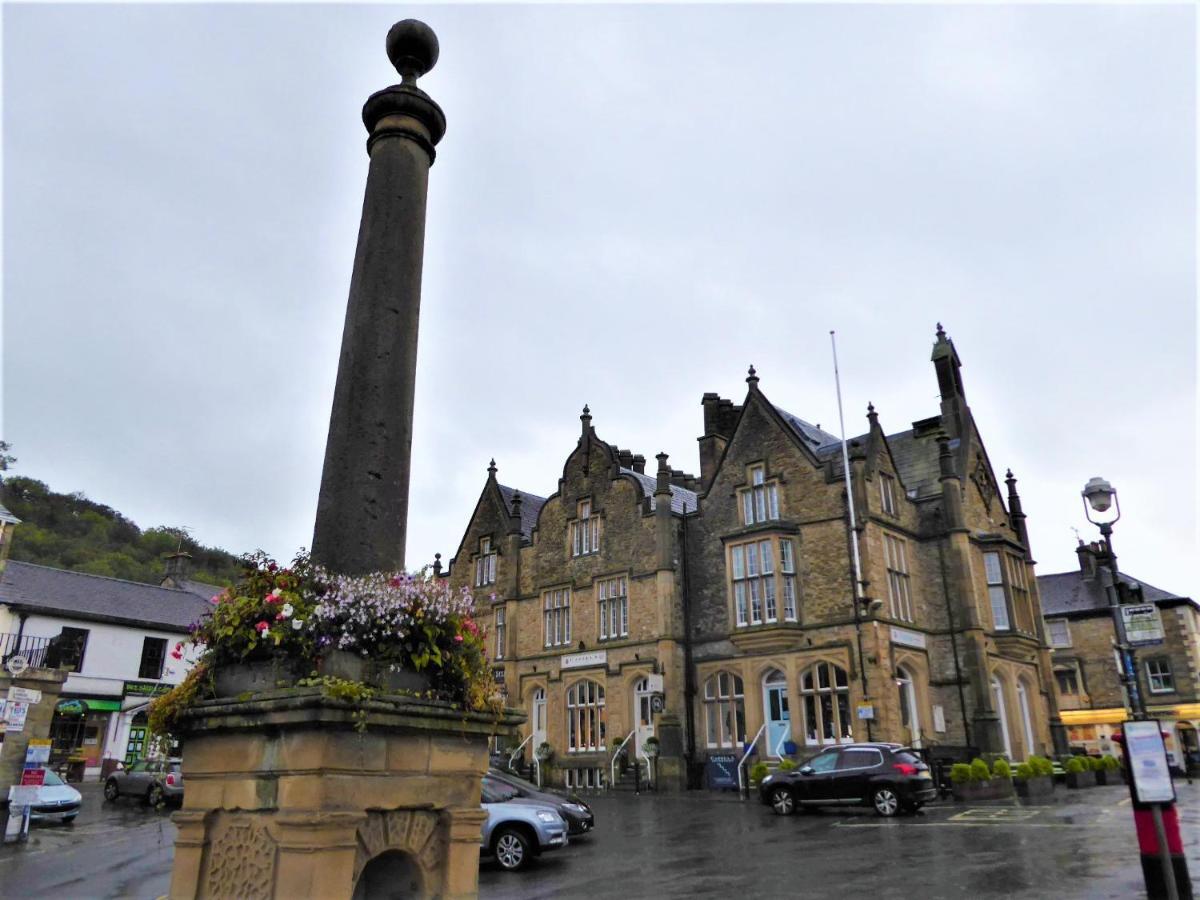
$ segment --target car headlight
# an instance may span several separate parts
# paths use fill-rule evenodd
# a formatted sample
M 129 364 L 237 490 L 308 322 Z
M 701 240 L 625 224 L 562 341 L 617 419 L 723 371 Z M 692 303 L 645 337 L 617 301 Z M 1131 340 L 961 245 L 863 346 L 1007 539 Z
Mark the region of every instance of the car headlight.
M 580 804 L 568 802 L 561 805 L 563 809 L 576 813 L 583 814 L 587 812 L 587 808 Z
M 762 779 L 762 783 L 765 784 L 769 783 L 773 780 L 774 776 L 773 774 L 768 774 Z
M 537 816 L 540 821 L 547 823 L 554 823 L 560 819 L 555 813 L 546 811 L 538 811 Z

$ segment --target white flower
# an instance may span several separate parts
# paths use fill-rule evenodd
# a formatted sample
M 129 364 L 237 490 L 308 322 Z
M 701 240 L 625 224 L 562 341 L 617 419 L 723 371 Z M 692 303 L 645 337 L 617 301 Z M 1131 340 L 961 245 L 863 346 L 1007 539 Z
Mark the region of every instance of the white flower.
M 303 620 L 297 618 L 292 620 L 292 626 L 294 630 L 300 630 L 303 626 L 304 623 Z
M 294 611 L 294 607 L 289 603 L 285 603 L 281 611 L 284 618 L 289 618 L 293 615 Z

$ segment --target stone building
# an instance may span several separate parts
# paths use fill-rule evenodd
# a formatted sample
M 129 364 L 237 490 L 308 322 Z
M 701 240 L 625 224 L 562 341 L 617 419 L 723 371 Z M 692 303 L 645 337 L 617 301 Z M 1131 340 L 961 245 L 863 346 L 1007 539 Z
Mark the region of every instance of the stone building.
M 1127 701 L 1114 648 L 1115 632 L 1105 582 L 1102 546 L 1079 542 L 1079 570 L 1038 576 L 1048 641 L 1051 647 L 1057 700 L 1071 746 L 1102 755 L 1118 751 L 1110 736 L 1127 717 Z M 1157 606 L 1165 637 L 1161 645 L 1137 648 L 1136 657 L 1139 690 L 1149 713 L 1163 722 L 1168 752 L 1176 766 L 1183 768 L 1190 759 L 1194 768 L 1200 768 L 1200 604 L 1194 599 L 1176 595 L 1120 573 L 1120 577 L 1137 601 Z
M 602 785 L 610 770 L 611 748 L 626 737 L 639 754 L 650 735 L 659 739 L 658 775 L 664 786 L 679 786 L 712 755 L 739 755 L 749 741 L 761 758 L 802 755 L 827 744 L 871 739 L 973 747 L 1018 758 L 1065 748 L 1023 514 L 1011 472 L 1003 496 L 966 399 L 955 347 L 939 326 L 931 357 L 942 397 L 939 412 L 889 436 L 869 406 L 867 432 L 848 441 L 861 565 L 861 589 L 856 592 L 840 439 L 773 404 L 752 367 L 742 402 L 704 394 L 699 477 L 671 468 L 664 452 L 649 475 L 643 457 L 600 439 L 585 406 L 580 437 L 547 499 L 498 483 L 494 464 L 446 577 L 476 591 L 509 702 L 528 712 L 525 754 L 544 741 L 552 748 L 555 780 L 586 787 Z

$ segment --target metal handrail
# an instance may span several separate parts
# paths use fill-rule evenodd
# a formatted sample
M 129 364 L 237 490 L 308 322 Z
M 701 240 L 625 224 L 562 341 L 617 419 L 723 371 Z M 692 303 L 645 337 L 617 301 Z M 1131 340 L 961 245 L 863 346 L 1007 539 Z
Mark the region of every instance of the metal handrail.
M 613 753 L 610 766 L 610 776 L 609 789 L 611 790 L 616 781 L 616 776 L 615 772 L 617 761 L 621 753 L 630 739 L 634 736 L 636 729 L 629 733 L 616 749 Z
M 789 738 L 790 734 L 790 729 L 782 732 L 779 741 L 774 749 L 773 755 L 780 758 L 783 758 L 782 748 Z
M 745 793 L 746 789 L 744 777 L 744 768 L 746 763 L 750 757 L 750 752 L 755 746 L 767 727 L 765 721 L 755 736 L 755 737 L 745 749 L 742 757 L 738 764 L 738 776 L 739 794 Z
M 509 756 L 509 769 L 513 767 L 515 759 L 520 755 L 525 745 L 529 743 L 534 735 L 532 732 L 518 746 Z

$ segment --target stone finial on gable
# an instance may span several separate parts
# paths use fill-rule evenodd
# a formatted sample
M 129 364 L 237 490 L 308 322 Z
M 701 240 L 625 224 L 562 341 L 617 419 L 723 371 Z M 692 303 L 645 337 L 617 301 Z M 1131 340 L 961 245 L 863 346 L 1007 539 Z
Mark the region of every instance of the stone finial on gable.
M 746 380 L 751 389 L 756 389 L 759 381 L 754 365 L 750 365 L 748 369 L 748 374 Z

